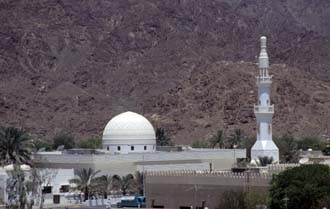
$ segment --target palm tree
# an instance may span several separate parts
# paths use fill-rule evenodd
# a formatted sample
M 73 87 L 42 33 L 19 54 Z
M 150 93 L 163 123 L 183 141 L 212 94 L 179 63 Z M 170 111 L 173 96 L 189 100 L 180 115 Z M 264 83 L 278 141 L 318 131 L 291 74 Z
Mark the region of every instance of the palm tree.
M 120 176 L 116 175 L 113 175 L 112 177 L 111 186 L 111 190 L 116 191 L 120 191 L 121 189 L 122 180 Z
M 283 163 L 297 163 L 299 159 L 298 143 L 294 137 L 290 135 L 285 135 L 283 136 L 274 138 L 274 141 L 276 145 L 277 145 L 280 152 L 280 158 Z
M 223 130 L 218 130 L 217 132 L 210 140 L 211 147 L 214 148 L 218 145 L 220 149 L 223 148 L 224 148 L 225 144 L 224 142 L 225 140 L 224 134 Z
M 164 129 L 162 128 L 157 128 L 156 131 L 156 142 L 157 146 L 169 146 L 173 145 L 172 141 L 171 140 L 166 134 Z
M 228 141 L 229 143 L 230 148 L 234 148 L 234 146 L 240 147 L 242 143 L 242 141 L 244 137 L 243 131 L 240 129 L 235 129 L 233 133 L 230 136 Z
M 128 175 L 122 177 L 121 180 L 121 189 L 123 193 L 123 195 L 126 195 L 128 193 L 136 192 L 137 188 L 136 182 L 133 175 L 132 174 L 128 174 Z
M 136 171 L 134 174 L 135 181 L 138 192 L 141 195 L 143 195 L 144 191 L 144 173 L 139 171 Z
M 0 130 L 0 159 L 1 157 L 0 163 L 2 166 L 12 164 L 16 165 L 17 164 L 26 164 L 31 165 L 31 155 L 30 151 L 26 148 L 30 138 L 28 136 L 23 130 L 12 127 L 1 127 Z
M 99 177 L 93 179 L 92 183 L 93 187 L 95 193 L 101 192 L 103 194 L 104 198 L 107 198 L 108 193 L 111 191 L 112 180 L 112 176 L 108 175 L 103 175 Z
M 266 156 L 262 157 L 258 157 L 258 165 L 260 166 L 264 166 L 262 167 L 269 165 L 267 164 L 272 164 L 273 162 L 273 158 L 271 157 Z
M 84 193 L 84 200 L 85 202 L 88 198 L 94 182 L 94 177 L 101 171 L 94 171 L 93 169 L 89 168 L 87 169 L 83 169 L 78 171 L 77 176 L 79 178 L 76 178 L 69 180 L 69 182 L 75 184 L 77 189 L 78 189 Z

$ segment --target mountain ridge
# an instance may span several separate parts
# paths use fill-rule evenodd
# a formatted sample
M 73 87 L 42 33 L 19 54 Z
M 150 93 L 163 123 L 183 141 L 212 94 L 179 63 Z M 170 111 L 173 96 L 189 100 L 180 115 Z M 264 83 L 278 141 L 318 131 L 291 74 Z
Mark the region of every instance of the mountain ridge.
M 78 2 L 73 0 L 42 1 L 38 0 L 32 2 L 27 0 L 8 1 L 2 0 L 0 7 L 0 125 L 23 127 L 36 137 L 49 138 L 62 131 L 71 132 L 79 138 L 94 136 L 100 136 L 107 121 L 116 114 L 129 110 L 148 115 L 164 113 L 162 109 L 153 106 L 158 100 L 184 83 L 194 75 L 202 69 L 207 69 L 215 63 L 223 61 L 238 63 L 243 60 L 247 62 L 255 62 L 259 51 L 259 37 L 265 34 L 268 38 L 268 47 L 271 63 L 282 63 L 321 83 L 328 82 L 330 78 L 328 67 L 330 63 L 330 22 L 325 20 L 330 18 L 330 3 L 321 0 L 309 1 L 305 0 L 267 1 L 247 0 L 249 1 L 207 0 L 150 1 L 146 0 L 107 0 Z M 171 136 L 180 143 L 179 130 L 170 129 Z M 320 107 L 315 114 L 320 116 L 324 108 Z M 321 91 L 320 101 L 324 99 L 322 95 L 328 96 L 326 92 Z M 322 126 L 321 122 L 315 121 L 313 126 Z M 176 120 L 193 120 L 185 117 Z M 181 133 L 182 138 L 187 137 Z

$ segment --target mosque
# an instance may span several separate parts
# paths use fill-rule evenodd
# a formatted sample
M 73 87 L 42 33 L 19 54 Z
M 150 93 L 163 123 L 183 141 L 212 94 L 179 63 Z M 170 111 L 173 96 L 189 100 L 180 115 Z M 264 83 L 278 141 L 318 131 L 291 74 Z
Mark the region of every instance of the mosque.
M 46 204 L 66 202 L 65 194 L 67 193 L 70 186 L 69 180 L 74 178 L 76 171 L 83 168 L 90 168 L 100 171 L 99 175 L 112 175 L 116 174 L 121 176 L 138 171 L 142 172 L 147 171 L 202 170 L 207 170 L 211 169 L 218 170 L 230 170 L 238 159 L 246 158 L 246 149 L 194 149 L 190 147 L 181 147 L 181 149 L 171 149 L 164 151 L 160 151 L 156 149 L 156 137 L 154 127 L 146 118 L 139 114 L 132 112 L 124 112 L 112 118 L 107 124 L 104 129 L 102 140 L 102 149 L 96 150 L 69 150 L 46 152 L 38 152 L 33 155 L 36 167 L 42 168 L 53 169 L 56 174 L 50 183 L 44 187 L 49 194 L 46 195 Z
M 246 158 L 246 149 L 194 149 L 190 147 L 181 147 L 177 149 L 172 149 L 160 151 L 156 146 L 156 137 L 154 128 L 150 122 L 142 115 L 132 112 L 124 112 L 112 118 L 105 126 L 102 139 L 102 149 L 96 150 L 67 150 L 47 152 L 38 152 L 33 155 L 34 162 L 37 167 L 54 171 L 55 175 L 48 183 L 44 185 L 44 190 L 47 194 L 46 203 L 61 203 L 66 201 L 65 194 L 69 192 L 70 185 L 69 180 L 74 178 L 77 170 L 84 168 L 90 168 L 100 171 L 99 175 L 123 175 L 137 171 L 149 171 L 151 172 L 193 170 L 230 170 L 238 159 Z M 261 37 L 261 52 L 259 58 L 259 68 L 260 73 L 257 77 L 257 82 L 259 90 L 259 100 L 258 104 L 254 109 L 257 119 L 258 132 L 256 142 L 252 149 L 252 157 L 256 158 L 260 156 L 271 156 L 278 162 L 278 149 L 272 140 L 271 129 L 271 121 L 274 111 L 274 107 L 270 103 L 270 91 L 271 77 L 268 71 L 269 67 L 266 49 L 266 37 Z M 5 172 L 0 173 L 0 182 L 2 189 L 6 178 Z M 5 201 L 6 195 L 3 190 L 0 195 Z

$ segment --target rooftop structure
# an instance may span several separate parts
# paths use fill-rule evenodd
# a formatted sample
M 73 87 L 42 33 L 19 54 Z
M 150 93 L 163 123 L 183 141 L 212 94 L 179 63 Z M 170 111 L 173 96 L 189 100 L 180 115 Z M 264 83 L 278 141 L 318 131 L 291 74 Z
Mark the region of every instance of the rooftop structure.
M 155 152 L 156 146 L 156 138 L 154 129 L 152 125 L 146 118 L 139 114 L 132 112 L 128 111 L 120 114 L 111 119 L 106 126 L 103 133 L 103 149 L 110 151 L 112 153 L 118 153 L 122 154 L 142 152 Z

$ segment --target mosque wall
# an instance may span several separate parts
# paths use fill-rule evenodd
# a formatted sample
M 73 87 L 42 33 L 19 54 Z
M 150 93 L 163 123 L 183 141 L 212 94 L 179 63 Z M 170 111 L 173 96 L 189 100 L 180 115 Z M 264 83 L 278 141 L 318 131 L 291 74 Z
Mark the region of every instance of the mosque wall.
M 147 203 L 148 207 L 152 207 L 152 205 L 164 206 L 166 208 L 177 208 L 194 206 L 192 208 L 201 207 L 204 202 L 209 209 L 217 207 L 224 192 L 229 191 L 245 191 L 268 192 L 269 185 L 271 179 L 271 175 L 252 173 L 242 173 L 197 171 L 190 170 L 192 171 L 170 171 L 148 172 L 146 176 L 146 189 Z
M 112 170 L 117 172 L 117 174 L 126 174 L 126 172 L 136 171 L 138 165 L 155 165 L 178 164 L 201 163 L 212 163 L 213 169 L 229 169 L 235 162 L 235 158 L 246 158 L 246 149 L 195 149 L 193 150 L 178 152 L 166 152 L 144 153 L 119 154 L 115 155 L 107 154 L 51 154 L 47 153 L 34 155 L 34 160 L 38 167 L 49 168 L 60 168 L 67 169 L 71 168 L 75 169 L 88 168 L 92 168 L 98 170 Z

